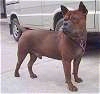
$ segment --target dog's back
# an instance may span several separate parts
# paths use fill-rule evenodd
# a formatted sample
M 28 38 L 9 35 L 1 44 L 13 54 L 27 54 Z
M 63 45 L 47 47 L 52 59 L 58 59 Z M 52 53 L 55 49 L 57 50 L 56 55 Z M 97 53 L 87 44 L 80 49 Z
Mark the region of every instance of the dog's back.
M 27 31 L 23 32 L 23 33 L 19 40 L 18 45 L 18 49 L 19 51 L 23 50 L 27 52 L 28 53 L 32 53 L 32 54 L 34 53 L 37 57 L 44 56 L 51 57 L 49 58 L 61 59 L 61 56 L 58 50 L 59 50 L 59 41 L 61 32 L 51 32 L 47 30 L 41 31 L 43 30 L 31 30 Z

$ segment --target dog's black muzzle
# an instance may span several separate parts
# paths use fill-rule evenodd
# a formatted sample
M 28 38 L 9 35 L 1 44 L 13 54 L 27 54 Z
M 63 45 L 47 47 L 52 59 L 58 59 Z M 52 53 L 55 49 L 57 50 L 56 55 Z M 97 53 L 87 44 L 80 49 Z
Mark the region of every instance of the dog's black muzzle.
M 68 33 L 69 31 L 69 33 L 73 31 L 72 24 L 72 23 L 69 19 L 68 21 L 64 21 L 63 24 L 63 31 L 64 33 Z

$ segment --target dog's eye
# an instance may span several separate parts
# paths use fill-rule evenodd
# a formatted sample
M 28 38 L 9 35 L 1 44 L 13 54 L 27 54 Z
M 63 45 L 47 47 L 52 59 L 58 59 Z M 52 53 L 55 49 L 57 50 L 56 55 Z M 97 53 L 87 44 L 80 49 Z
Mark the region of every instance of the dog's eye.
M 79 20 L 79 17 L 77 16 L 72 16 L 71 19 L 74 20 Z
M 69 17 L 67 14 L 64 18 L 64 21 L 66 21 L 70 18 Z
M 70 19 L 74 22 L 77 22 L 81 19 L 77 16 L 72 16 Z

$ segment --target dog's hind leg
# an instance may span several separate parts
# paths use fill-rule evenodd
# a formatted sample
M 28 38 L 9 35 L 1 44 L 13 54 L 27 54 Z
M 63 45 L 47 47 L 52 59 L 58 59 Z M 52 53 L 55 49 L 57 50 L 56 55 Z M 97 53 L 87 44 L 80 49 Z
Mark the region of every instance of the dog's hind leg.
M 31 78 L 34 79 L 32 78 L 37 78 L 37 75 L 33 73 L 32 69 L 32 65 L 33 65 L 37 58 L 34 54 L 30 54 L 30 60 L 28 64 L 28 70 Z
M 19 51 L 18 49 L 18 60 L 15 71 L 15 77 L 20 77 L 19 72 L 20 67 L 27 54 L 27 52 L 23 51 Z

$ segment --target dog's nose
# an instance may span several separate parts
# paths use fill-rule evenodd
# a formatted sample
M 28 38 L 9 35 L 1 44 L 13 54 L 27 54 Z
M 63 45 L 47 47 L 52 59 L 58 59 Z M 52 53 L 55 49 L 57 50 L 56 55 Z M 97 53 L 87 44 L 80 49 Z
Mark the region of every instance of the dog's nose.
M 66 25 L 64 26 L 68 25 L 68 24 L 67 20 L 65 23 L 65 20 L 63 24 Z
M 64 20 L 63 24 L 66 28 L 67 25 L 68 27 L 72 25 L 72 22 L 69 20 L 65 21 Z
M 64 21 L 63 24 L 63 28 L 67 29 L 71 27 L 71 22 L 69 21 Z
M 63 24 L 63 31 L 66 32 L 71 32 L 72 30 L 72 24 L 70 20 L 66 21 L 64 21 Z

